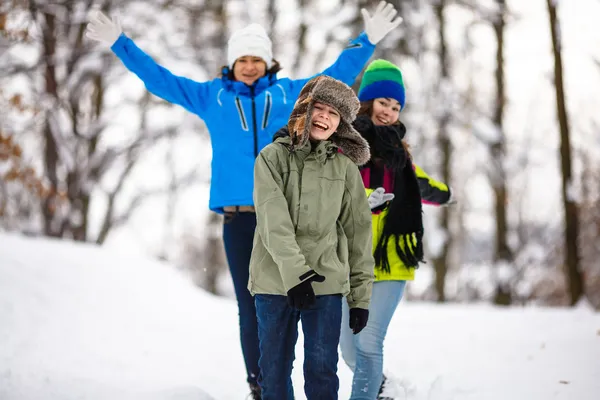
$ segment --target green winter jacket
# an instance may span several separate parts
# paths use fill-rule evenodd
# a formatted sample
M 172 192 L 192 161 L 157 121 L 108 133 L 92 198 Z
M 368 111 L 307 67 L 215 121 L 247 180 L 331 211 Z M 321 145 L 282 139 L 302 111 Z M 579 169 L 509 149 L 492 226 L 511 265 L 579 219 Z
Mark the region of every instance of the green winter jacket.
M 372 254 L 371 214 L 362 180 L 357 165 L 346 155 L 338 151 L 338 147 L 328 140 L 313 145 L 309 142 L 293 151 L 288 150 L 292 139 L 286 136 L 278 138 L 260 152 L 255 164 L 254 202 L 257 216 L 257 225 L 250 264 L 250 276 L 248 288 L 252 294 L 267 294 L 286 295 L 290 289 L 316 273 L 325 277 L 325 282 L 312 282 L 315 295 L 341 294 L 347 296 L 348 306 L 368 309 L 374 275 L 374 260 Z

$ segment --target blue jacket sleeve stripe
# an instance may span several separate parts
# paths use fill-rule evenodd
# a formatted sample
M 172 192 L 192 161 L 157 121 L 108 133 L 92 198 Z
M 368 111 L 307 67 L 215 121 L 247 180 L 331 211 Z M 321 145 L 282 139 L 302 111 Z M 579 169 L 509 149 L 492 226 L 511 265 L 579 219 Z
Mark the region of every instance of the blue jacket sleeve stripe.
M 149 56 L 145 53 L 128 37 L 122 34 L 112 46 L 111 49 L 127 68 L 141 79 L 149 91 L 155 95 L 167 101 L 184 107 L 189 111 L 202 117 L 206 110 L 210 97 L 210 82 L 197 82 L 187 78 L 177 76 L 173 74 L 165 68 L 159 65 Z

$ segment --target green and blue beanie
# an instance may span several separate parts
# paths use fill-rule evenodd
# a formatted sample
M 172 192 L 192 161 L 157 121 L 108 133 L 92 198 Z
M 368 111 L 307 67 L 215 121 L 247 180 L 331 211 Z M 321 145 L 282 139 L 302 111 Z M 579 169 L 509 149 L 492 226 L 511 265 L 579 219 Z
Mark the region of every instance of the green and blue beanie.
M 378 98 L 393 98 L 399 102 L 403 111 L 405 104 L 405 90 L 401 70 L 395 65 L 387 60 L 378 59 L 370 63 L 367 67 L 363 75 L 362 81 L 358 93 L 358 99 L 362 102 L 372 100 Z

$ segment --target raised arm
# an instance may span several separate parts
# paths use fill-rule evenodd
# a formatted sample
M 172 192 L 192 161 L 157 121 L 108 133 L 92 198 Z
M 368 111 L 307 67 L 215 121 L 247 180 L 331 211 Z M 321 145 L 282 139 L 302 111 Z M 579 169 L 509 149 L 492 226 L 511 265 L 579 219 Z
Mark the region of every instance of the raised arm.
M 413 167 L 416 174 L 423 203 L 427 204 L 440 206 L 449 204 L 451 199 L 451 190 L 447 185 L 432 178 L 421 168 L 417 165 L 413 163 Z
M 212 82 L 197 82 L 187 78 L 177 76 L 158 64 L 149 56 L 136 46 L 134 42 L 123 33 L 118 20 L 112 20 L 101 12 L 97 11 L 91 14 L 89 23 L 87 26 L 86 37 L 107 44 L 128 69 L 139 77 L 151 93 L 169 102 L 180 105 L 201 117 L 206 110 L 210 95 Z
M 396 17 L 397 12 L 391 4 L 381 1 L 378 6 L 373 15 L 371 15 L 364 9 L 361 10 L 364 21 L 364 32 L 359 35 L 356 39 L 352 40 L 342 52 L 333 65 L 316 75 L 322 74 L 330 76 L 343 82 L 348 85 L 352 85 L 372 55 L 376 44 L 391 31 L 401 24 L 402 17 Z M 302 88 L 314 76 L 304 79 L 290 80 L 292 95 L 296 98 Z

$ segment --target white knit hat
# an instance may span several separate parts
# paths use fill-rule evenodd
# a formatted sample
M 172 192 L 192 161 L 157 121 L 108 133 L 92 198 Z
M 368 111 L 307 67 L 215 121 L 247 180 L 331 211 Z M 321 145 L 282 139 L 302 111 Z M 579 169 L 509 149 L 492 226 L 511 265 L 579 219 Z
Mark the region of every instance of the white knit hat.
M 266 32 L 262 26 L 258 24 L 250 24 L 244 28 L 236 31 L 232 34 L 228 42 L 228 48 L 227 59 L 229 67 L 233 67 L 233 65 L 238 58 L 245 56 L 254 56 L 262 58 L 266 62 L 267 69 L 271 67 L 273 58 L 272 55 L 272 43 Z

